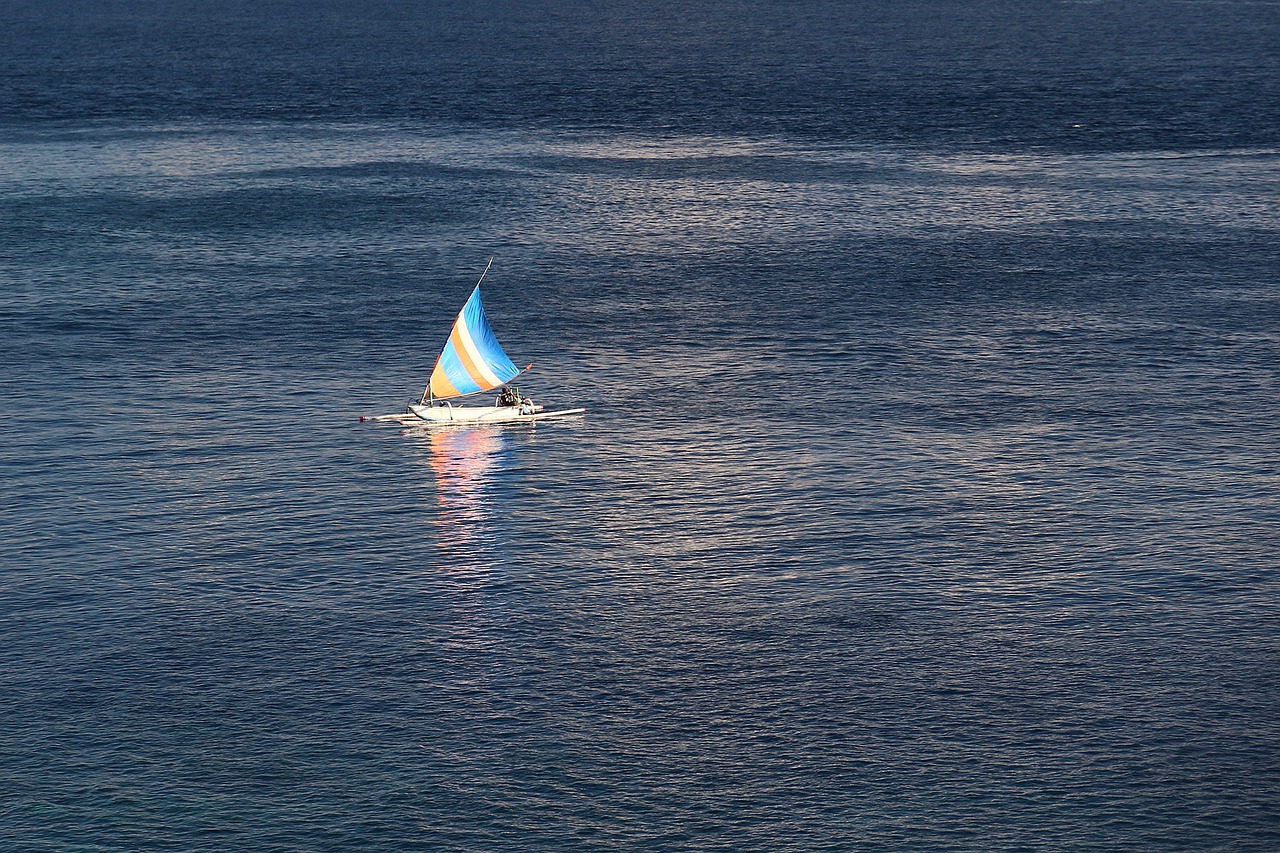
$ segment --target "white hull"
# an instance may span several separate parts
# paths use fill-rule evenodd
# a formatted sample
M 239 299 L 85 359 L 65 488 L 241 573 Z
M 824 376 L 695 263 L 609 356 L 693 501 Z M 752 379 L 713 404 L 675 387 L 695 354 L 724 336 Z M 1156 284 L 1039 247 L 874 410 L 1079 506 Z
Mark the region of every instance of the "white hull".
M 361 421 L 395 422 L 405 426 L 438 426 L 525 422 L 582 414 L 586 411 L 581 408 L 549 412 L 544 411 L 544 406 L 460 406 L 442 405 L 428 406 L 410 405 L 405 413 L 363 417 Z

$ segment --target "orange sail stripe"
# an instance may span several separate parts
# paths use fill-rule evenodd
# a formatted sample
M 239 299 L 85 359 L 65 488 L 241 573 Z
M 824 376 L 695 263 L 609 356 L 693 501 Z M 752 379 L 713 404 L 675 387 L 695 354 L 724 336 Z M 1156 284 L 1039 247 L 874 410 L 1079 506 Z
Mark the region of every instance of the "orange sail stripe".
M 484 374 L 475 364 L 464 344 L 459 331 L 460 320 L 455 325 L 450 336 L 450 341 L 453 345 L 456 355 L 469 376 L 483 389 L 491 388 L 489 381 L 485 378 Z
M 460 396 L 459 392 L 448 379 L 444 371 L 437 366 L 432 374 L 430 382 L 430 391 L 432 395 L 438 398 L 448 398 Z

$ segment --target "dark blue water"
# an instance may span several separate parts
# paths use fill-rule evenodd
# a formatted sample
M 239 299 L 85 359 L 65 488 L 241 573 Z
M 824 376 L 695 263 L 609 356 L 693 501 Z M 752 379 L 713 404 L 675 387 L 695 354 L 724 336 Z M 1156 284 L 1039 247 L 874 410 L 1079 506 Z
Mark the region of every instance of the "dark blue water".
M 1270 2 L 632 3 L 5 3 L 0 18 L 0 847 L 7 850 L 1277 850 L 1280 834 L 1280 4 Z M 581 421 L 431 434 L 357 422 L 420 394 L 449 324 L 488 259 L 487 313 L 540 403 L 588 407 Z

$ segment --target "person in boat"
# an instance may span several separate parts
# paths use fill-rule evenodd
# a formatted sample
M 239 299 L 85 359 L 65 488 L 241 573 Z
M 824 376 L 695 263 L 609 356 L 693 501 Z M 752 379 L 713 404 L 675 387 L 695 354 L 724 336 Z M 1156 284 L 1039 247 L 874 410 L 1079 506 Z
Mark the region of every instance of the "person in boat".
M 519 389 L 513 386 L 505 386 L 497 398 L 496 405 L 501 407 L 516 406 L 520 405 L 522 400 Z

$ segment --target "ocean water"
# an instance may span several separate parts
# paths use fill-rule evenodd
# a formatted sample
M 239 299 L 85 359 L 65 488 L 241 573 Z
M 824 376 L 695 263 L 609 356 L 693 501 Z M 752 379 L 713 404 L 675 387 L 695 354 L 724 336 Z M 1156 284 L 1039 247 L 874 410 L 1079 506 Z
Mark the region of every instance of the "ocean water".
M 1280 845 L 1280 4 L 1272 2 L 1011 2 L 407 3 L 13 2 L 0 7 L 0 842 L 4 850 L 1276 850 Z M 453 316 L 492 256 L 483 291 L 490 320 L 538 403 L 588 408 L 583 419 L 442 433 L 358 422 L 420 395 Z

